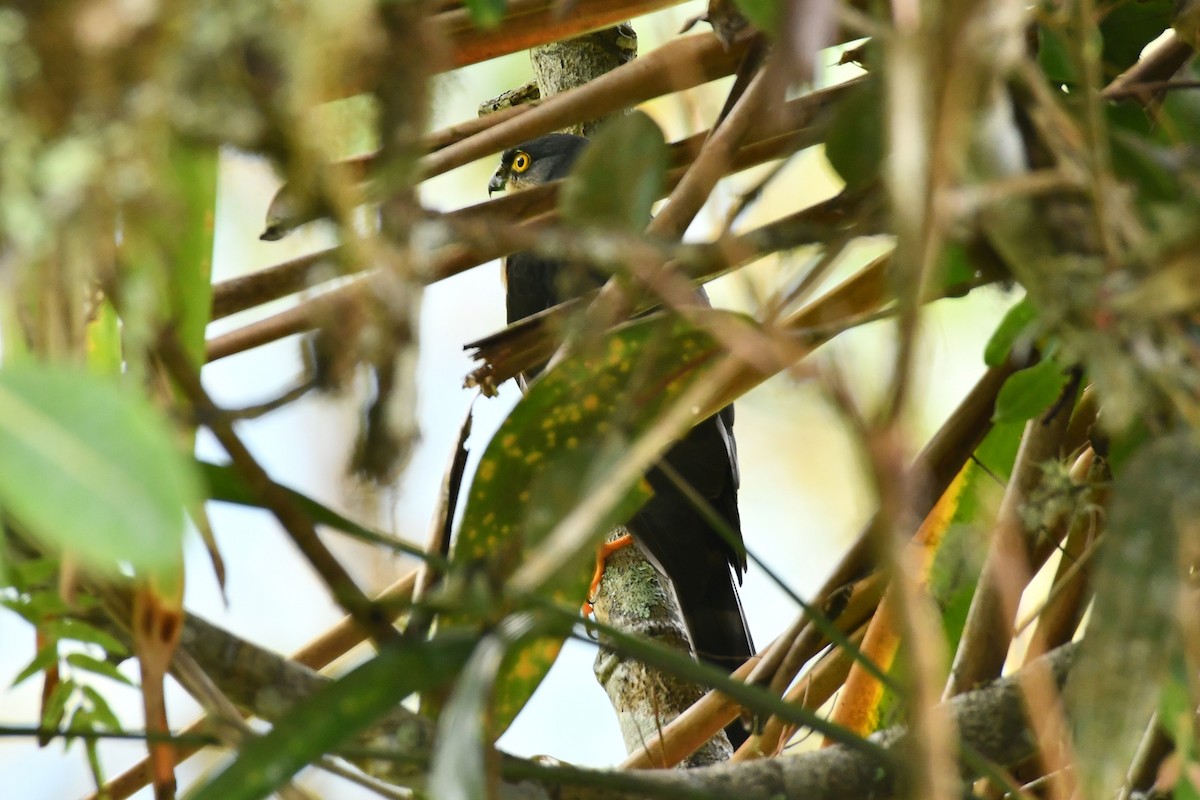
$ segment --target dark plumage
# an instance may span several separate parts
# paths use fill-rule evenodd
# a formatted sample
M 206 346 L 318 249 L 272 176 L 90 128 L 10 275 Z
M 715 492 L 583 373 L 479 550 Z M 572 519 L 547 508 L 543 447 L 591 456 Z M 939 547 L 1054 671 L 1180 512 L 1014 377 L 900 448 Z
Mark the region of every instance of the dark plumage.
M 736 587 L 746 566 L 737 504 L 738 476 L 736 445 L 733 434 L 734 410 L 732 405 L 697 425 L 665 454 L 661 463 L 646 474 L 655 494 L 627 526 L 648 557 L 670 578 L 698 657 L 731 672 L 754 652 Z M 604 275 L 530 253 L 515 253 L 505 260 L 506 305 L 510 324 L 603 284 Z M 566 134 L 550 134 L 505 151 L 489 185 L 489 193 L 507 188 L 525 188 L 565 177 L 589 140 Z M 727 543 L 668 476 L 671 471 L 702 495 L 738 537 L 737 548 Z M 746 735 L 736 722 L 726 730 L 737 747 Z

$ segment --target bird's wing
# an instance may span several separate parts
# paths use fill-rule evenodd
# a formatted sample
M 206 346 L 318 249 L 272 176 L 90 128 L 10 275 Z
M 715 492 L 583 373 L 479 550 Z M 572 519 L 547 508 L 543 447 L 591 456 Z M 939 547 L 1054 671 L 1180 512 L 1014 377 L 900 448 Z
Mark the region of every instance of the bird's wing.
M 603 285 L 606 277 L 596 270 L 581 266 L 567 264 L 555 259 L 546 258 L 531 252 L 520 252 L 507 256 L 504 262 L 504 277 L 506 293 L 507 322 L 511 324 L 557 305 L 561 299 L 581 296 Z

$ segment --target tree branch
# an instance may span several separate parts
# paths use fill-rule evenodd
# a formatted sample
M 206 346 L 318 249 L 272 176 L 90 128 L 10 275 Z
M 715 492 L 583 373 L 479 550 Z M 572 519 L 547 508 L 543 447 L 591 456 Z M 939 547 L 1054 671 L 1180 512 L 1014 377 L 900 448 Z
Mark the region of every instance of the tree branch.
M 504 772 L 530 776 L 524 781 L 506 785 L 516 796 L 581 800 L 630 800 L 700 793 L 743 800 L 773 800 L 779 797 L 802 797 L 808 800 L 895 796 L 897 775 L 865 753 L 841 745 L 797 755 L 737 764 L 724 764 L 683 771 L 639 772 L 636 789 L 611 787 L 630 783 L 611 770 L 540 770 L 529 762 L 504 755 Z M 189 616 L 181 645 L 235 703 L 260 706 L 254 710 L 270 720 L 307 697 L 328 679 L 282 657 L 241 641 L 222 630 Z M 1034 753 L 1035 740 L 1024 704 L 1022 684 L 1037 669 L 1061 690 L 1074 660 L 1078 644 L 1066 644 L 990 686 L 958 696 L 946 705 L 965 744 L 980 757 L 1002 766 L 1016 764 Z M 422 773 L 432 740 L 433 725 L 400 707 L 346 749 L 350 760 L 375 777 L 386 780 L 409 780 Z M 906 730 L 894 727 L 872 738 L 889 751 L 903 752 Z M 978 776 L 977 765 L 961 765 L 967 778 Z

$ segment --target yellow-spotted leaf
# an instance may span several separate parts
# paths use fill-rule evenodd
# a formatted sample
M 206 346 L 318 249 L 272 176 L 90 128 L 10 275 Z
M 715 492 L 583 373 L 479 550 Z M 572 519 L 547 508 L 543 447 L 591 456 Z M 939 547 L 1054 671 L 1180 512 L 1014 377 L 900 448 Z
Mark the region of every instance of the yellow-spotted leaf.
M 539 379 L 498 430 L 483 455 L 472 484 L 453 556 L 456 566 L 465 572 L 486 572 L 489 585 L 498 588 L 581 500 L 612 479 L 612 467 L 632 442 L 653 423 L 662 411 L 702 373 L 720 350 L 709 335 L 675 316 L 655 315 L 627 325 L 607 336 L 589 351 L 567 359 Z M 541 638 L 517 648 L 496 686 L 494 714 L 498 733 L 516 716 L 556 658 L 561 640 Z M 627 487 L 593 531 L 597 545 L 614 526 L 626 522 L 648 498 L 648 487 L 643 480 Z M 586 558 L 565 568 L 547 592 L 563 602 L 578 603 L 584 599 L 591 562 Z M 444 625 L 473 623 L 461 615 L 443 621 Z

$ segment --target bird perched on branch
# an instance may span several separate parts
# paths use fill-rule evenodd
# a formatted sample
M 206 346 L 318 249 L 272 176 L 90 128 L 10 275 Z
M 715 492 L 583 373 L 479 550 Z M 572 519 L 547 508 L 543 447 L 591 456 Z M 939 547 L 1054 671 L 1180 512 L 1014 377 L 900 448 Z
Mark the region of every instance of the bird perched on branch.
M 734 410 L 732 405 L 700 423 L 670 448 L 646 476 L 654 494 L 627 526 L 645 554 L 670 579 L 697 656 L 730 672 L 754 653 L 736 586 L 747 567 L 736 497 L 739 481 L 736 446 L 733 434 Z M 605 277 L 602 273 L 523 251 L 506 257 L 504 267 L 507 319 L 510 324 L 603 285 Z M 506 189 L 523 189 L 566 177 L 589 140 L 568 134 L 550 134 L 505 151 L 488 187 L 490 193 Z M 736 536 L 736 545 L 727 541 L 681 489 L 679 483 L 693 488 Z M 737 724 L 727 729 L 735 748 L 745 739 L 745 731 Z

